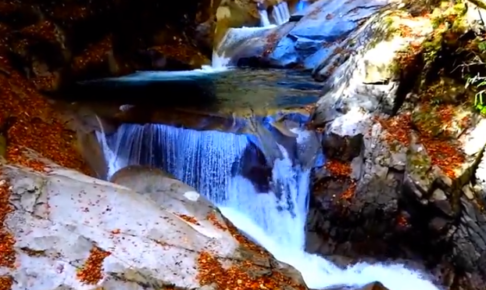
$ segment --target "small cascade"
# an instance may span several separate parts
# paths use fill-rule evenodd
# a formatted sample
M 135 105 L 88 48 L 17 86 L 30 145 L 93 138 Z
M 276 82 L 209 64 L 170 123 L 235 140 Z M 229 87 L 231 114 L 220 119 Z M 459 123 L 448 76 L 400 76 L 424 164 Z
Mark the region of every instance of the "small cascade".
M 283 1 L 273 7 L 272 15 L 276 24 L 281 25 L 287 22 L 290 18 L 290 13 L 289 8 L 287 2 Z
M 225 54 L 223 53 L 220 55 L 213 51 L 211 62 L 211 66 L 202 66 L 202 70 L 210 72 L 219 71 L 227 69 L 230 61 L 230 59 L 225 57 Z
M 268 13 L 264 8 L 263 10 L 259 10 L 260 22 L 261 27 L 267 27 L 271 25 L 269 18 Z
M 131 125 L 125 124 L 120 127 L 117 132 L 111 135 L 98 134 L 98 139 L 102 143 L 109 167 L 109 175 L 127 165 L 137 164 L 161 167 L 197 189 L 219 207 L 223 214 L 228 218 L 242 231 L 268 250 L 278 259 L 300 270 L 309 288 L 318 289 L 346 285 L 352 287 L 378 281 L 391 290 L 440 290 L 421 273 L 407 268 L 399 264 L 394 265 L 359 263 L 342 269 L 324 258 L 305 252 L 305 226 L 309 200 L 310 170 L 301 166 L 292 159 L 283 147 L 279 146 L 283 158 L 276 160 L 271 171 L 272 186 L 267 193 L 259 193 L 251 181 L 233 169 L 250 144 L 247 136 L 211 131 L 202 132 L 161 125 Z M 305 151 L 311 135 L 308 131 L 296 130 L 299 151 Z

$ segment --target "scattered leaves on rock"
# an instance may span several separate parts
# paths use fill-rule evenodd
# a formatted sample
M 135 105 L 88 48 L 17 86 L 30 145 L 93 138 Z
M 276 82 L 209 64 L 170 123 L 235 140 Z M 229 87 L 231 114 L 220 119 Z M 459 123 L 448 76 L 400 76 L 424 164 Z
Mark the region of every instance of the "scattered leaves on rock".
M 438 138 L 432 130 L 422 127 L 421 124 L 413 124 L 410 113 L 405 113 L 389 118 L 378 118 L 376 119 L 384 129 L 385 133 L 383 137 L 388 144 L 392 144 L 397 141 L 404 146 L 410 146 L 410 134 L 412 130 L 415 130 L 414 125 L 418 129 L 420 139 L 420 143 L 424 145 L 432 161 L 432 165 L 437 165 L 448 177 L 455 178 L 457 174 L 456 170 L 461 167 L 465 160 L 465 156 L 459 147 L 457 140 Z M 445 127 L 451 120 L 451 109 L 448 107 L 438 111 L 441 118 L 440 124 Z
M 184 220 L 188 222 L 196 225 L 200 225 L 200 224 L 197 220 L 197 219 L 191 216 L 186 215 L 182 214 L 177 215 Z
M 77 278 L 82 282 L 86 284 L 93 285 L 97 284 L 103 277 L 103 267 L 102 269 L 104 259 L 110 255 L 110 253 L 103 250 L 95 246 L 91 249 L 90 254 L 88 258 L 83 266 L 77 273 Z
M 226 231 L 227 229 L 218 219 L 215 213 L 216 212 L 210 212 L 207 217 L 207 220 L 211 222 L 215 227 L 221 230 Z
M 198 258 L 198 263 L 199 271 L 198 278 L 201 285 L 207 285 L 216 284 L 218 289 L 244 290 L 265 289 L 284 289 L 285 286 L 290 287 L 287 289 L 304 289 L 304 287 L 297 285 L 289 278 L 278 272 L 273 272 L 272 270 L 254 265 L 249 262 L 241 262 L 241 265 L 233 265 L 228 268 L 224 268 L 218 260 L 209 252 L 202 252 Z
M 23 77 L 12 69 L 4 57 L 0 56 L 0 66 L 6 69 L 10 72 L 9 76 L 0 74 L 1 95 L 0 104 L 0 124 L 5 130 L 4 134 L 7 140 L 7 152 L 6 157 L 9 162 L 23 165 L 35 170 L 44 171 L 45 167 L 42 162 L 28 159 L 23 156 L 22 152 L 23 148 L 29 148 L 37 152 L 47 158 L 62 166 L 79 170 L 85 173 L 89 173 L 85 163 L 73 145 L 74 136 L 72 132 L 67 129 L 56 111 L 53 110 L 49 101 L 39 94 L 32 85 Z M 4 128 L 5 123 L 10 122 L 8 128 Z
M 11 276 L 0 276 L 0 290 L 11 290 L 13 285 L 13 280 Z
M 356 190 L 356 183 L 354 180 L 350 183 L 352 184 L 345 190 L 341 196 L 341 198 L 347 200 L 352 198 L 353 197 Z
M 326 168 L 333 177 L 349 177 L 352 171 L 349 163 L 347 163 L 336 160 L 328 159 L 325 165 Z

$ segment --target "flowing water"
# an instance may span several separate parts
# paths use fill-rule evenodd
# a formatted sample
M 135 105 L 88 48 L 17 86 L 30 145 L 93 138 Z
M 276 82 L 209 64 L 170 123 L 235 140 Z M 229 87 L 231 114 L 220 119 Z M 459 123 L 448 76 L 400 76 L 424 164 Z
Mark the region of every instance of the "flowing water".
M 270 20 L 268 14 L 268 12 L 264 9 L 260 10 L 259 9 L 260 23 L 261 27 L 267 27 L 271 25 Z
M 305 224 L 308 207 L 309 183 L 309 170 L 292 163 L 285 150 L 281 148 L 285 158 L 276 161 L 272 173 L 272 181 L 280 187 L 276 189 L 284 193 L 278 195 L 272 192 L 266 194 L 256 193 L 251 182 L 232 170 L 233 163 L 238 161 L 249 142 L 248 136 L 211 131 L 198 131 L 161 125 L 137 125 L 123 124 L 116 133 L 108 136 L 98 132 L 99 141 L 103 144 L 104 153 L 109 165 L 109 175 L 126 165 L 135 164 L 150 165 L 163 168 L 181 180 L 193 186 L 215 203 L 226 216 L 241 230 L 250 236 L 273 254 L 277 259 L 292 265 L 301 271 L 308 286 L 315 289 L 339 285 L 359 286 L 374 281 L 380 281 L 391 290 L 439 290 L 419 272 L 396 265 L 358 263 L 343 270 L 324 258 L 304 252 L 305 238 Z M 299 143 L 306 143 L 305 131 L 299 131 Z
M 272 17 L 276 25 L 281 25 L 287 22 L 290 18 L 290 13 L 288 4 L 284 1 L 283 1 L 272 7 Z M 263 27 L 270 27 L 272 26 L 268 13 L 266 9 L 263 8 L 258 10 L 258 11 L 260 18 L 260 26 Z
M 310 180 L 310 170 L 302 167 L 291 159 L 283 147 L 279 147 L 284 158 L 276 161 L 272 170 L 273 191 L 266 194 L 256 193 L 253 183 L 234 170 L 233 165 L 240 160 L 245 149 L 250 143 L 250 136 L 212 131 L 200 131 L 153 124 L 141 125 L 123 124 L 114 134 L 106 135 L 101 132 L 96 133 L 102 146 L 109 168 L 108 177 L 122 167 L 135 164 L 156 166 L 164 169 L 186 183 L 194 187 L 218 206 L 224 215 L 228 218 L 241 230 L 272 253 L 277 259 L 292 265 L 302 273 L 305 281 L 310 288 L 317 289 L 340 285 L 359 286 L 378 280 L 391 290 L 439 290 L 424 274 L 399 264 L 377 264 L 359 263 L 342 269 L 324 258 L 305 252 L 305 225 L 308 207 Z M 288 21 L 288 6 L 277 6 L 274 10 L 276 23 Z M 225 70 L 226 59 L 215 54 L 212 61 L 218 71 Z M 231 37 L 238 38 L 240 32 L 246 36 L 258 33 L 258 29 L 240 29 Z M 297 130 L 299 144 L 305 144 L 309 135 L 307 131 Z M 207 67 L 196 74 L 214 72 L 213 68 Z
M 285 23 L 288 22 L 288 21 L 290 17 L 290 13 L 289 8 L 287 2 L 283 1 L 273 7 L 272 14 L 273 17 L 276 25 L 281 25 Z

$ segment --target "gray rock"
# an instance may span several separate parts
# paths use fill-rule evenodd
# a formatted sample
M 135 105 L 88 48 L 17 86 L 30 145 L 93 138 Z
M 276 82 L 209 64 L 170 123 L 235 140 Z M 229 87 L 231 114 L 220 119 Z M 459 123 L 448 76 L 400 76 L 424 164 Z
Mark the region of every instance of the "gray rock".
M 115 181 L 123 185 L 101 181 L 48 162 L 49 172 L 40 173 L 22 167 L 5 164 L 1 165 L 1 182 L 10 186 L 10 200 L 14 210 L 5 220 L 5 228 L 9 230 L 15 239 L 14 249 L 18 266 L 14 268 L 1 268 L 1 274 L 13 277 L 13 289 L 45 290 L 52 289 L 105 289 L 109 290 L 138 289 L 167 289 L 171 286 L 180 289 L 214 289 L 218 284 L 217 279 L 208 279 L 216 272 L 219 279 L 230 279 L 229 288 L 234 283 L 238 283 L 238 277 L 225 272 L 230 267 L 258 281 L 260 272 L 264 271 L 286 277 L 285 286 L 289 289 L 305 288 L 299 274 L 292 268 L 276 261 L 262 249 L 250 243 L 242 243 L 235 238 L 238 233 L 211 204 L 192 188 L 159 172 L 144 168 L 133 168 L 123 169 L 115 175 Z M 79 279 L 95 249 L 100 253 L 105 253 L 96 267 L 91 264 L 90 271 L 85 274 L 93 279 L 92 284 L 86 284 Z M 243 262 L 253 267 L 241 266 Z M 34 158 L 34 152 L 30 151 L 30 157 Z M 147 187 L 149 181 L 156 182 Z M 284 290 L 284 284 L 278 287 Z
M 333 176 L 327 172 L 315 172 L 314 177 L 317 183 L 311 198 L 311 207 L 307 223 L 309 240 L 307 246 L 308 251 L 325 255 L 344 255 L 359 259 L 365 259 L 371 256 L 382 261 L 389 261 L 390 256 L 413 260 L 419 263 L 439 266 L 429 270 L 435 273 L 461 273 L 457 274 L 434 274 L 439 282 L 448 285 L 460 283 L 463 289 L 484 289 L 486 282 L 486 250 L 486 217 L 484 211 L 486 160 L 483 153 L 486 142 L 484 120 L 459 102 L 457 96 L 447 103 L 454 106 L 451 123 L 446 125 L 442 119 L 433 120 L 438 124 L 431 124 L 430 119 L 434 117 L 430 107 L 420 108 L 416 99 L 406 98 L 403 92 L 405 84 L 415 79 L 405 79 L 403 73 L 414 74 L 397 62 L 400 51 L 410 46 L 411 40 L 420 45 L 432 28 L 431 23 L 417 23 L 412 37 L 407 39 L 395 34 L 391 26 L 404 24 L 408 18 L 399 11 L 392 10 L 375 14 L 357 30 L 351 31 L 342 48 L 352 46 L 354 51 L 328 56 L 314 69 L 314 77 L 324 81 L 325 87 L 313 116 L 314 124 L 323 128 L 331 139 L 323 140 L 328 157 L 352 168 L 350 176 Z M 363 154 L 355 157 L 348 165 L 340 154 L 332 151 L 332 140 L 341 140 L 363 134 Z M 439 159 L 455 153 L 449 148 L 457 148 L 458 156 L 448 166 Z M 432 132 L 419 126 L 424 114 L 428 125 L 438 125 Z M 470 120 L 465 126 L 463 121 L 466 116 Z M 351 194 L 347 191 L 351 188 L 355 191 Z

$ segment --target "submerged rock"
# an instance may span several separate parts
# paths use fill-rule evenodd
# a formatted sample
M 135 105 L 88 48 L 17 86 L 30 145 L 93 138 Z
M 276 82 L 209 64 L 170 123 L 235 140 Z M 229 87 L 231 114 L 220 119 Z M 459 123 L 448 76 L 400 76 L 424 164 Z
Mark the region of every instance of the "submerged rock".
M 94 179 L 72 170 L 63 168 L 37 156 L 32 151 L 28 157 L 43 163 L 46 171 L 38 172 L 16 165 L 2 164 L 0 169 L 1 175 L 2 197 L 9 197 L 12 208 L 5 221 L 5 229 L 10 236 L 9 248 L 3 248 L 3 254 L 9 251 L 9 257 L 3 256 L 1 261 L 9 261 L 11 267 L 2 267 L 2 274 L 9 279 L 13 289 L 100 289 L 211 289 L 230 288 L 253 289 L 252 285 L 264 284 L 279 289 L 306 289 L 298 272 L 288 266 L 276 261 L 263 249 L 245 240 L 231 224 L 221 216 L 217 209 L 192 188 L 155 171 L 145 167 L 121 169 L 114 181 L 132 188 Z M 154 182 L 148 189 L 146 182 Z
M 363 145 L 363 134 L 358 134 L 354 136 L 341 136 L 332 132 L 323 135 L 322 142 L 323 152 L 326 157 L 339 160 L 345 162 L 349 162 L 356 157 L 358 157 L 361 153 Z
M 254 144 L 250 143 L 245 149 L 239 161 L 233 164 L 232 173 L 235 175 L 239 174 L 252 182 L 256 192 L 261 193 L 267 193 L 271 190 L 270 183 L 272 175 L 272 167 L 268 165 L 264 155 L 260 149 Z

